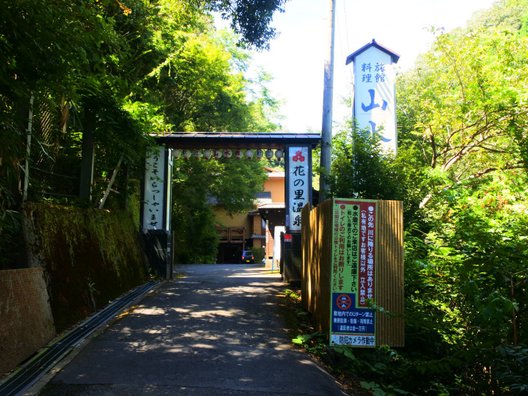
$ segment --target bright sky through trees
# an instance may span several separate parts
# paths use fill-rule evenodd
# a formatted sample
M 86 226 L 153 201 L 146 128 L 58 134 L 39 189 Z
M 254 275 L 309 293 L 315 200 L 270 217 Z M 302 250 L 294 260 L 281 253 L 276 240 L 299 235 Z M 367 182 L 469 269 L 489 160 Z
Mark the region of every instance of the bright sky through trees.
M 408 69 L 413 65 L 417 56 L 427 50 L 433 39 L 430 27 L 444 28 L 448 31 L 464 25 L 474 12 L 489 8 L 495 0 L 379 0 L 375 2 L 344 0 L 336 0 L 335 67 L 334 90 L 334 122 L 340 122 L 352 112 L 343 99 L 350 96 L 352 91 L 352 65 L 345 66 L 346 57 L 373 39 L 401 56 L 397 66 L 402 69 Z M 273 95 L 282 101 L 283 129 L 291 132 L 320 131 L 322 119 L 323 64 L 328 40 L 326 36 L 329 0 L 291 0 L 285 4 L 285 13 L 276 15 L 273 23 L 280 36 L 271 42 L 271 49 L 254 56 L 254 66 L 261 66 L 273 75 L 274 81 L 270 85 Z

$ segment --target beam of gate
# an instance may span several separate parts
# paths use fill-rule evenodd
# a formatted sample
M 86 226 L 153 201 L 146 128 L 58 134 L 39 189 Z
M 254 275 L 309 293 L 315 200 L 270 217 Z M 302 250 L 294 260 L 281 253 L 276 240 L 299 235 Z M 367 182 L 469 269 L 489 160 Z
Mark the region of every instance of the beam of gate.
M 287 146 L 307 146 L 313 148 L 320 144 L 321 138 L 320 133 L 307 133 L 259 132 L 173 132 L 162 135 L 152 135 L 159 144 L 164 144 L 167 148 L 190 149 L 220 149 L 224 148 L 229 149 L 282 149 Z

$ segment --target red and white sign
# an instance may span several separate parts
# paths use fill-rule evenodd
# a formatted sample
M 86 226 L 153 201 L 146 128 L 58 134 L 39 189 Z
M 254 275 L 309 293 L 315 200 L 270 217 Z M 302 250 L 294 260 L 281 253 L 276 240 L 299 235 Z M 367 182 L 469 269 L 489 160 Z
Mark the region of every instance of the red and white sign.
M 308 147 L 288 147 L 288 178 L 287 195 L 288 199 L 287 206 L 287 215 L 289 230 L 291 232 L 301 232 L 301 213 L 304 206 L 310 202 L 311 184 L 311 178 L 309 162 L 310 162 Z

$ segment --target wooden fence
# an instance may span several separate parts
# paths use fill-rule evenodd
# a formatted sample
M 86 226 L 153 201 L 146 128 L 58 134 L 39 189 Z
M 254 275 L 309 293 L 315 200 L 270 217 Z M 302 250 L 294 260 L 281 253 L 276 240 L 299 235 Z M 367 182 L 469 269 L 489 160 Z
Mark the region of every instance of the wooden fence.
M 374 300 L 376 315 L 375 335 L 376 345 L 388 345 L 394 347 L 404 347 L 404 319 L 403 228 L 402 203 L 398 201 L 376 201 L 377 210 L 375 277 L 375 285 Z M 331 297 L 332 258 L 334 221 L 333 214 L 334 200 L 327 200 L 314 209 L 307 205 L 303 210 L 302 217 L 303 230 L 302 235 L 303 264 L 302 269 L 302 299 L 304 308 L 313 314 L 318 326 L 319 330 L 329 332 L 331 325 L 330 321 L 332 304 Z

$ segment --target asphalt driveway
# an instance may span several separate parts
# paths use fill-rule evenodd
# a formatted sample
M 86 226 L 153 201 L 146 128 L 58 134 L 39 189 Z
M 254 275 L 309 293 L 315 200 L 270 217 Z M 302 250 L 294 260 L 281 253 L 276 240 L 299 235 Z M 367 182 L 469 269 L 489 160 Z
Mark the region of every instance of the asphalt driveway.
M 165 282 L 88 343 L 70 362 L 57 373 L 41 394 L 46 395 L 344 395 L 335 380 L 302 352 L 293 349 L 277 305 L 279 293 L 286 287 L 277 274 L 271 274 L 260 264 L 248 265 L 188 265 L 175 267 L 179 277 L 172 281 Z

